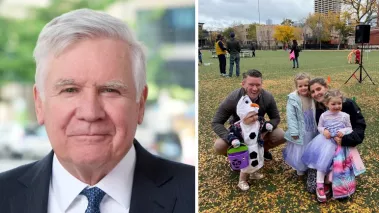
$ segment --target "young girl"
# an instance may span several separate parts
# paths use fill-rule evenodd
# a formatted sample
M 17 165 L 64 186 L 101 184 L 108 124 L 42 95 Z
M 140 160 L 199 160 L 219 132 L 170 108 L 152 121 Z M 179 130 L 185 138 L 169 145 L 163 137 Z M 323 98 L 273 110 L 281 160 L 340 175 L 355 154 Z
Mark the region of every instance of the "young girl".
M 342 138 L 343 136 L 352 132 L 349 114 L 342 112 L 343 96 L 339 90 L 329 90 L 324 95 L 324 104 L 327 106 L 328 110 L 320 115 L 318 130 L 320 134 L 313 139 L 307 146 L 302 157 L 303 162 L 310 168 L 313 168 L 317 170 L 317 186 L 316 191 L 318 202 L 326 202 L 326 195 L 329 190 L 324 185 L 325 175 L 330 171 L 337 146 L 337 141 L 341 140 L 335 140 L 336 137 Z
M 305 171 L 307 170 L 307 166 L 302 162 L 301 158 L 303 154 L 305 147 L 317 134 L 317 129 L 315 119 L 315 105 L 313 100 L 310 96 L 308 88 L 308 83 L 310 80 L 310 76 L 305 73 L 298 73 L 294 79 L 296 90 L 288 95 L 287 108 L 287 124 L 288 128 L 284 136 L 288 143 L 283 151 L 283 155 L 284 161 L 294 169 L 296 170 L 298 177 L 304 177 Z
M 258 118 L 259 105 L 251 102 L 250 98 L 246 95 L 247 96 L 242 96 L 237 105 L 237 114 L 240 118 L 240 121 L 237 122 L 230 127 L 230 132 L 228 138 L 229 143 L 235 147 L 239 146 L 241 141 L 247 145 L 249 153 L 249 165 L 245 168 L 241 169 L 240 174 L 238 186 L 241 190 L 245 191 L 249 189 L 249 185 L 246 180 L 250 174 L 250 179 L 260 179 L 264 177 L 264 175 L 257 172 L 263 166 L 264 160 L 264 153 L 263 142 L 261 134 L 263 132 L 272 131 L 273 127 L 271 123 L 265 122 L 263 118 Z

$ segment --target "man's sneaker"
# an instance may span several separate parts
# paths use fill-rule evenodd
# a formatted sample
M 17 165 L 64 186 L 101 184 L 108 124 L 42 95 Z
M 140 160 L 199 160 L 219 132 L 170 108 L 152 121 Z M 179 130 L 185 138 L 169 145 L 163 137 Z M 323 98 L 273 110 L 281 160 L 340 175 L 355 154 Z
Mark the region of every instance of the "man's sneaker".
M 265 176 L 261 173 L 255 172 L 251 174 L 250 174 L 249 178 L 252 179 L 258 180 L 263 178 Z
M 273 158 L 271 153 L 267 151 L 268 152 L 264 152 L 264 159 L 268 161 L 272 160 Z
M 327 200 L 325 193 L 324 188 L 317 188 L 316 191 L 317 198 L 318 202 L 323 203 L 325 203 Z

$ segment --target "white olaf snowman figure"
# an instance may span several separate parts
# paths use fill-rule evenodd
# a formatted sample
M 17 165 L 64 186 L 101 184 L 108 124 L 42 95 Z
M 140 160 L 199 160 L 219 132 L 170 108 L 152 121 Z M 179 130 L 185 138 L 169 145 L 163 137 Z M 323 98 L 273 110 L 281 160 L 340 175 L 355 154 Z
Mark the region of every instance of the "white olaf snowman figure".
M 248 173 L 253 173 L 263 167 L 264 161 L 264 147 L 258 144 L 258 137 L 260 129 L 260 123 L 258 120 L 250 124 L 244 124 L 243 120 L 250 112 L 254 112 L 258 113 L 259 109 L 259 105 L 253 103 L 247 95 L 242 96 L 237 105 L 237 114 L 240 118 L 240 125 L 242 132 L 242 136 L 245 144 L 248 148 L 249 154 L 249 166 L 245 168 L 241 169 L 241 172 Z

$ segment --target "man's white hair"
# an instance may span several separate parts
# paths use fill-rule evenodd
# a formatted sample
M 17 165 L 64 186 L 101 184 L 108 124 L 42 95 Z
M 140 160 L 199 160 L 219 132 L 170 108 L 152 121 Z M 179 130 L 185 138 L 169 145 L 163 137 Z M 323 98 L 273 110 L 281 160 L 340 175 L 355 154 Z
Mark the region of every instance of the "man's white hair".
M 132 69 L 136 91 L 136 101 L 139 102 L 142 91 L 146 84 L 146 57 L 143 45 L 136 40 L 134 34 L 124 22 L 112 16 L 105 13 L 88 9 L 80 9 L 78 10 L 72 11 L 55 18 L 46 24 L 39 35 L 33 55 L 36 61 L 36 67 L 35 80 L 37 88 L 40 93 L 42 99 L 44 99 L 44 85 L 46 80 L 48 59 L 52 57 L 58 57 L 65 49 L 74 44 L 86 39 L 107 38 L 118 39 L 126 42 L 130 49 L 130 60 L 132 64 Z

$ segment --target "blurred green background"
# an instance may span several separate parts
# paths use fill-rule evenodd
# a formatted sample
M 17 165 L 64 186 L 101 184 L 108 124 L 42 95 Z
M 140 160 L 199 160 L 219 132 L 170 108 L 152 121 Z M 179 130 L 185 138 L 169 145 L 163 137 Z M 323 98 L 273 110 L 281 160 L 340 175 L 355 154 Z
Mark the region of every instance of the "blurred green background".
M 147 77 L 149 88 L 149 95 L 145 121 L 137 131 L 136 138 L 152 152 L 170 159 L 194 165 L 196 156 L 195 143 L 195 43 L 195 0 L 162 1 L 132 0 L 0 0 L 0 132 L 20 132 L 7 130 L 13 125 L 21 126 L 22 132 L 15 136 L 0 136 L 0 149 L 9 150 L 6 157 L 25 157 L 27 153 L 16 153 L 9 154 L 14 144 L 22 144 L 23 139 L 29 134 L 37 134 L 33 130 L 36 122 L 32 94 L 32 87 L 34 83 L 35 63 L 32 54 L 39 34 L 44 25 L 56 17 L 69 11 L 81 8 L 88 8 L 104 11 L 126 22 L 135 32 L 139 40 L 145 44 L 148 55 Z

